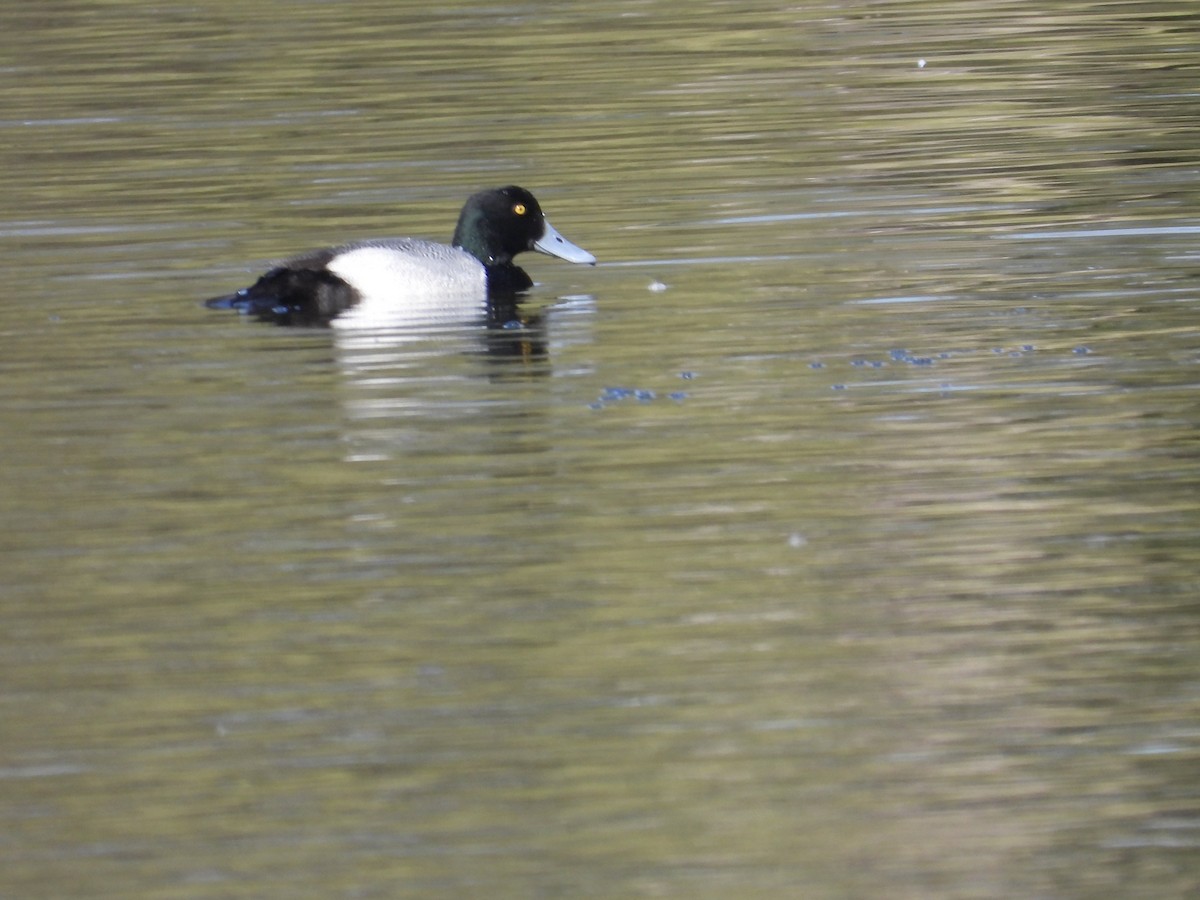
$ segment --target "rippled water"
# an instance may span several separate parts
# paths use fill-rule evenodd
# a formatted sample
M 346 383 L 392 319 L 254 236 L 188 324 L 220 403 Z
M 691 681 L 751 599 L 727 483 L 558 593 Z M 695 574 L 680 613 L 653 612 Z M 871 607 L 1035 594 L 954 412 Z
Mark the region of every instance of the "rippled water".
M 5 472 L 1 503 L 0 896 L 602 897 L 1186 897 L 1200 892 L 1200 483 L 1195 14 L 1187 4 L 889 2 L 503 4 L 79 3 L 0 12 L 5 79 L 0 154 L 10 178 L 0 206 L 8 301 L 0 304 L 0 446 Z M 462 199 L 477 188 L 516 182 L 535 190 L 558 229 L 602 259 L 595 270 L 537 257 L 520 328 L 469 323 L 361 334 L 271 328 L 202 309 L 200 299 L 241 286 L 272 259 L 349 238 L 397 234 L 448 239 Z

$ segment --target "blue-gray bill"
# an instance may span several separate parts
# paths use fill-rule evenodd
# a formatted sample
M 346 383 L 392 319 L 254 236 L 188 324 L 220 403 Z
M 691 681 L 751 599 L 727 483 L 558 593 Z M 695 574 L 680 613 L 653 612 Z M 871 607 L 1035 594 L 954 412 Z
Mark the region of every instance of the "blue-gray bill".
M 541 238 L 534 242 L 532 249 L 574 263 L 593 265 L 597 262 L 595 257 L 589 252 L 565 239 L 548 221 L 544 221 L 545 230 Z

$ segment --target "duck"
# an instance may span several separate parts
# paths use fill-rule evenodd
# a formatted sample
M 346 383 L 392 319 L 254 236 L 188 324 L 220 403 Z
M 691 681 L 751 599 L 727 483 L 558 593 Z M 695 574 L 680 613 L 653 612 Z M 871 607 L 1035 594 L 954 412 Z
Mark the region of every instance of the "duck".
M 595 256 L 566 239 L 549 222 L 531 191 L 512 185 L 474 193 L 464 203 L 450 244 L 408 237 L 360 240 L 297 255 L 269 269 L 249 287 L 204 301 L 207 308 L 236 310 L 256 319 L 282 325 L 347 327 L 484 312 L 496 301 L 508 301 L 533 287 L 532 279 L 512 259 L 521 252 L 536 251 L 576 264 L 596 265 Z

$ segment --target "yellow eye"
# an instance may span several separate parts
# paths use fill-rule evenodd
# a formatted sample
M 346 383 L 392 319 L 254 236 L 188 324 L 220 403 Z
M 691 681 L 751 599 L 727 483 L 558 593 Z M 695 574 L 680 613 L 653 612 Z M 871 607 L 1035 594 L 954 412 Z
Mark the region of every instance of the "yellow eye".
M 513 206 L 513 211 L 516 215 L 521 216 L 525 215 L 527 210 L 525 205 L 518 203 Z

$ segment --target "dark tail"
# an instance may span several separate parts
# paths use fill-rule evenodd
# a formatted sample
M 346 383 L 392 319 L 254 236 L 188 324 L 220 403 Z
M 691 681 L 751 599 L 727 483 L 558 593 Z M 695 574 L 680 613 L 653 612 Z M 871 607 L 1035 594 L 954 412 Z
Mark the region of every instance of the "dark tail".
M 268 271 L 253 285 L 229 295 L 211 298 L 203 303 L 206 307 L 214 309 L 231 309 L 260 320 L 282 325 L 326 325 L 338 314 L 353 305 L 356 298 L 351 288 L 343 281 L 327 271 L 279 267 Z
M 230 295 L 212 298 L 204 301 L 204 305 L 211 309 L 228 309 L 237 310 L 244 313 L 251 302 L 247 296 L 249 289 L 243 289 Z

